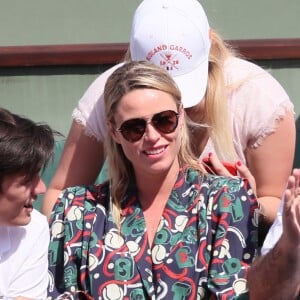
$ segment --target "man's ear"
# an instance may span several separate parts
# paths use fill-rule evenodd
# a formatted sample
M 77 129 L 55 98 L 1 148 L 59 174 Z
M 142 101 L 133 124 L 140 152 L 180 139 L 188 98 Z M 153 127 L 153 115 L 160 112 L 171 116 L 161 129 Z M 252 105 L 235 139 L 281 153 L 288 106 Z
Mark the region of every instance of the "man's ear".
M 114 127 L 111 122 L 107 121 L 106 120 L 106 125 L 108 130 L 108 134 L 110 134 L 115 142 L 119 144 L 120 144 L 120 139 L 119 135 L 115 129 L 114 128 Z

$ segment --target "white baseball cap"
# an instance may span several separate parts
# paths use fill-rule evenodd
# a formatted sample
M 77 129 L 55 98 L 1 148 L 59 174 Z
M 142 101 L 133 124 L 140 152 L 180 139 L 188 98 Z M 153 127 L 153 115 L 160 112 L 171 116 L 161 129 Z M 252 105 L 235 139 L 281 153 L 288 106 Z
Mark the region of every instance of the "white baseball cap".
M 208 73 L 208 65 L 209 53 L 211 44 L 209 36 L 209 24 L 205 13 L 200 3 L 196 0 L 143 0 L 136 10 L 134 16 L 131 31 L 130 46 L 131 60 L 147 60 L 166 69 L 174 79 L 182 93 L 182 102 L 185 108 L 194 106 L 202 100 L 206 92 Z

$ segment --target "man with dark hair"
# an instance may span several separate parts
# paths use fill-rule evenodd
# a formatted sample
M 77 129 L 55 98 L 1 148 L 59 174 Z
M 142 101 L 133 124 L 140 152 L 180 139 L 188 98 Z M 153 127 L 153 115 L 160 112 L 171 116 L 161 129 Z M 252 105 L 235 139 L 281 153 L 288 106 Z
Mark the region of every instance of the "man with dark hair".
M 0 108 L 0 299 L 46 299 L 47 295 L 48 275 L 47 276 L 48 259 L 49 230 L 47 220 L 43 215 L 33 208 L 33 203 L 39 194 L 44 193 L 46 189 L 39 173 L 46 165 L 53 153 L 54 143 L 54 133 L 48 125 L 34 122 L 28 119 L 12 113 L 7 110 Z

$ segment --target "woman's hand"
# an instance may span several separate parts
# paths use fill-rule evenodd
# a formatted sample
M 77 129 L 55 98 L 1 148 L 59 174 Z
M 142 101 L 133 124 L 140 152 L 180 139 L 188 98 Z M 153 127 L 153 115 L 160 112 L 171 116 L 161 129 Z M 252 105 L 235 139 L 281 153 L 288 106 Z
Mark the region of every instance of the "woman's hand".
M 232 170 L 231 172 L 232 168 L 236 168 L 237 174 L 237 176 L 247 179 L 254 193 L 255 195 L 256 193 L 256 184 L 254 176 L 252 175 L 247 166 L 242 163 L 242 162 L 238 160 L 235 164 L 234 164 L 230 166 L 229 164 L 230 169 L 226 168 L 226 162 L 225 165 L 220 161 L 216 154 L 210 152 L 208 158 L 205 158 L 203 164 L 208 170 L 208 172 L 212 171 L 214 174 L 224 176 L 228 176 L 232 177 L 234 176 Z M 207 160 L 210 164 L 211 165 L 207 167 Z M 211 170 L 208 169 L 211 168 Z

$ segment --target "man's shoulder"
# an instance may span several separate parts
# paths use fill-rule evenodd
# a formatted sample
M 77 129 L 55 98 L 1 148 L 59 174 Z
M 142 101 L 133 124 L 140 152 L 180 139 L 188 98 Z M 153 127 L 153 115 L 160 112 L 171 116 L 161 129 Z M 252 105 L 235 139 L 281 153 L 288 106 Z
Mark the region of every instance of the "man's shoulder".
M 47 223 L 47 219 L 46 216 L 36 209 L 33 209 L 33 210 L 31 214 L 31 222 L 42 224 Z
M 31 233 L 35 232 L 37 233 L 43 231 L 50 229 L 49 228 L 48 222 L 46 216 L 39 212 L 38 210 L 34 209 L 33 210 L 31 213 L 31 219 L 30 223 L 24 226 L 23 227 L 27 230 L 25 231 L 30 231 Z

